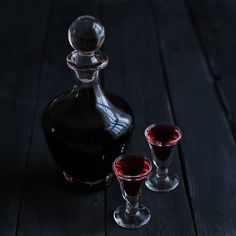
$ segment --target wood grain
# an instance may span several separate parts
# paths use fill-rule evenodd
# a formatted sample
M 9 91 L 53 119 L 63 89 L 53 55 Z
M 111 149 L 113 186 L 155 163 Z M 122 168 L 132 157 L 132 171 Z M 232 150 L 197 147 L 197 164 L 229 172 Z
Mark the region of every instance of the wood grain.
M 40 73 L 42 56 L 42 52 L 45 36 L 45 32 L 48 16 L 50 1 L 42 1 L 35 0 L 33 6 L 29 0 L 19 1 L 1 1 L 0 6 L 0 26 L 1 30 L 0 39 L 0 49 L 1 53 L 0 62 L 0 122 L 1 144 L 0 153 L 0 186 L 1 190 L 0 201 L 0 235 L 7 236 L 15 235 L 17 229 L 19 212 L 21 208 L 22 190 L 22 186 L 25 164 L 29 154 L 29 148 L 32 129 L 33 119 L 35 115 L 35 108 L 37 97 L 38 84 Z
M 236 209 L 236 204 L 234 196 L 236 192 L 235 185 L 236 174 L 234 170 L 236 163 L 236 147 L 227 120 L 215 91 L 214 83 L 203 54 L 192 27 L 186 7 L 183 1 L 178 1 L 169 0 L 165 1 L 153 1 L 153 7 L 159 27 L 159 32 L 164 59 L 167 70 L 167 75 L 176 119 L 183 131 L 184 136 L 182 144 L 183 160 L 189 185 L 191 201 L 193 206 L 196 225 L 198 235 L 234 235 L 236 227 L 235 217 Z
M 235 67 L 236 57 L 235 41 L 236 33 L 236 2 L 227 0 L 228 1 L 219 0 L 215 2 L 207 0 L 208 1 L 200 1 L 190 0 L 186 1 L 194 28 L 199 40 L 203 47 L 204 52 L 210 68 L 215 79 L 215 83 L 222 102 L 225 108 L 235 139 L 236 137 L 236 113 L 235 92 L 236 86 L 235 75 L 236 71 Z

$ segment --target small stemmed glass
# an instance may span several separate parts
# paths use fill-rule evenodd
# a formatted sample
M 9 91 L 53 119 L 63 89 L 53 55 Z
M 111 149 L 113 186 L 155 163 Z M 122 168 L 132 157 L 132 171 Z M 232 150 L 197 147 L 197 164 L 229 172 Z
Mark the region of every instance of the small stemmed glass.
M 126 202 L 126 205 L 119 206 L 114 212 L 113 217 L 117 224 L 122 227 L 127 228 L 133 229 L 134 228 L 138 228 L 148 223 L 150 219 L 150 211 L 145 207 L 139 204 L 138 200 L 141 194 L 141 189 L 144 182 L 147 176 L 150 172 L 152 168 L 152 165 L 150 160 L 144 156 L 140 155 L 122 155 L 115 160 L 113 164 L 113 170 L 120 184 L 122 195 Z
M 156 167 L 155 171 L 152 172 L 145 183 L 148 188 L 153 191 L 158 192 L 167 192 L 172 190 L 176 188 L 179 184 L 179 180 L 177 175 L 171 176 L 168 173 L 168 168 L 172 160 L 173 149 L 177 144 L 180 140 L 182 135 L 181 131 L 176 125 L 168 124 L 161 123 L 159 124 L 153 124 L 146 128 L 145 132 L 145 136 L 149 144 L 152 154 L 153 162 Z

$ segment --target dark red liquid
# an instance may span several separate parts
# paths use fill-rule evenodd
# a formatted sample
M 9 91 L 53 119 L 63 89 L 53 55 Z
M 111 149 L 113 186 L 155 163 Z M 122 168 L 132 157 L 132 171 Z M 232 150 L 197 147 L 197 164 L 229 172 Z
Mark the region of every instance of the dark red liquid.
M 118 175 L 123 183 L 124 191 L 129 195 L 134 196 L 138 194 L 141 189 L 143 183 L 146 176 L 150 171 L 151 169 L 151 165 L 150 161 L 142 156 L 128 155 L 126 156 L 115 163 L 114 168 L 115 173 Z
M 129 107 L 120 97 L 112 95 L 108 95 L 109 99 L 117 106 L 115 111 L 106 105 L 98 104 L 97 100 L 92 91 L 86 89 L 85 91 L 81 90 L 77 98 L 73 91 L 60 97 L 52 102 L 45 108 L 42 121 L 45 135 L 48 145 L 54 159 L 63 171 L 74 178 L 77 182 L 76 184 L 80 183 L 80 189 L 95 190 L 105 186 L 106 177 L 112 173 L 112 164 L 115 158 L 123 152 L 126 146 L 133 127 L 133 122 L 132 113 Z M 125 117 L 126 119 L 120 119 L 119 116 Z M 104 179 L 104 183 L 99 181 Z M 96 183 L 92 185 L 89 183 Z
M 167 124 L 160 124 L 156 125 L 153 125 L 148 128 L 147 129 L 145 133 L 147 139 L 151 145 L 157 159 L 162 161 L 166 161 L 168 158 L 172 149 L 178 140 L 180 139 L 181 135 L 180 131 L 176 126 Z

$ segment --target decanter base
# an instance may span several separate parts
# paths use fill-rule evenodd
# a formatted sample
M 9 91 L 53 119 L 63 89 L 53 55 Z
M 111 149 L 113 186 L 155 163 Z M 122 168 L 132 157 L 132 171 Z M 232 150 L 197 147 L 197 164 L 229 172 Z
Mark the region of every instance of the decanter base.
M 93 181 L 82 181 L 70 175 L 63 171 L 63 175 L 67 185 L 73 189 L 75 190 L 82 191 L 96 191 L 104 188 L 109 185 L 112 181 L 114 175 L 112 173 L 108 175 L 104 178 L 99 180 Z

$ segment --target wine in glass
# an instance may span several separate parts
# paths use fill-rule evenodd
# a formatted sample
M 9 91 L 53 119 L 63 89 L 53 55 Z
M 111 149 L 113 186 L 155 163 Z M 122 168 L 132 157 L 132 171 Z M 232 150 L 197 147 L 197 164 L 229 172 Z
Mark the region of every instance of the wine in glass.
M 154 164 L 156 168 L 149 176 L 145 184 L 151 190 L 157 192 L 167 192 L 172 190 L 176 188 L 179 184 L 179 180 L 177 175 L 171 176 L 168 173 L 168 168 L 172 160 L 173 149 L 177 144 L 180 140 L 182 135 L 181 130 L 177 126 L 170 124 L 161 123 L 157 124 L 153 124 L 146 128 L 145 132 L 145 136 L 149 144 L 152 154 Z

